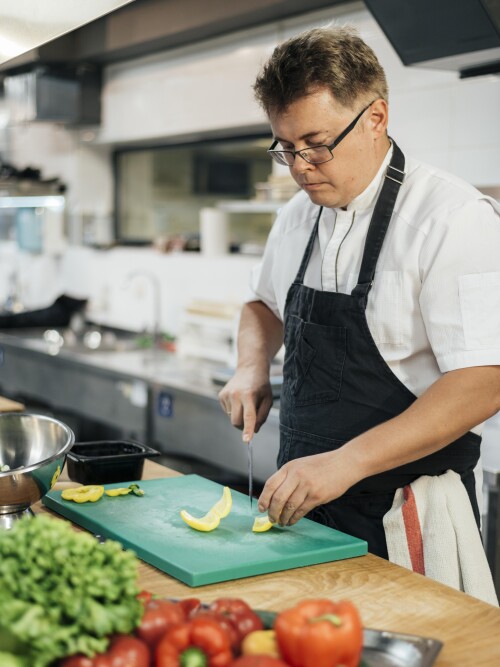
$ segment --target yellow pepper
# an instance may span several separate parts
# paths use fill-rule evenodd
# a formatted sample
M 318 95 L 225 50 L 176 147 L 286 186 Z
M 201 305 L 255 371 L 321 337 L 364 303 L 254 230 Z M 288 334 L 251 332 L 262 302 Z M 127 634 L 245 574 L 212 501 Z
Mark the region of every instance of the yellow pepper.
M 54 486 L 61 473 L 61 469 L 59 465 L 58 465 L 55 471 L 51 480 L 51 485 L 50 483 L 51 488 Z
M 243 640 L 241 649 L 243 655 L 264 655 L 278 658 L 282 657 L 280 655 L 274 630 L 257 630 L 249 633 Z
M 101 498 L 104 492 L 104 487 L 100 485 L 87 485 L 87 486 L 65 489 L 62 493 L 61 497 L 65 500 L 71 500 L 78 503 L 95 502 Z
M 133 483 L 127 487 L 122 487 L 106 490 L 105 494 L 112 497 L 127 495 L 131 493 L 138 496 L 144 496 L 144 490 L 140 489 L 139 485 Z
M 117 488 L 106 490 L 105 493 L 107 495 L 113 497 L 124 495 L 128 495 L 132 490 L 131 488 L 119 487 L 121 488 Z

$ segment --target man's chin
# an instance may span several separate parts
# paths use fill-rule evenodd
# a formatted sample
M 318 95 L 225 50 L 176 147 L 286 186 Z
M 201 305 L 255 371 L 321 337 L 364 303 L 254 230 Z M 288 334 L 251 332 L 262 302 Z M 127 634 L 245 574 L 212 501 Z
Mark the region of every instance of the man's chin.
M 340 203 L 339 197 L 332 193 L 328 194 L 323 192 L 315 191 L 307 191 L 306 189 L 306 193 L 309 197 L 312 202 L 317 205 L 329 208 L 340 208 L 343 204 Z

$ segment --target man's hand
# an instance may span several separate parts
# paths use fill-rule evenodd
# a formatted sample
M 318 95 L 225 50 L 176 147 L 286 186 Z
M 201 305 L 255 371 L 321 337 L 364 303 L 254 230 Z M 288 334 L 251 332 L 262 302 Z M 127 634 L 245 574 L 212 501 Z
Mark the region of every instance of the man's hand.
M 259 511 L 263 512 L 267 510 L 270 520 L 283 526 L 294 524 L 315 507 L 321 505 L 337 498 L 344 494 L 358 479 L 353 477 L 353 471 L 347 463 L 346 458 L 341 450 L 337 450 L 292 460 L 288 462 L 268 479 L 260 496 L 258 505 Z
M 239 368 L 233 377 L 219 394 L 219 402 L 230 418 L 233 425 L 238 428 L 243 429 L 243 440 L 247 442 L 251 440 L 254 434 L 258 432 L 260 428 L 267 418 L 273 401 L 271 386 L 269 380 L 269 372 L 265 369 L 252 368 Z
M 243 441 L 249 442 L 265 421 L 272 405 L 272 393 L 269 377 L 271 362 L 283 342 L 283 324 L 265 304 L 259 301 L 246 303 L 242 310 L 238 335 L 238 364 L 236 373 L 219 394 L 219 400 L 226 413 L 231 416 L 231 424 L 243 430 Z

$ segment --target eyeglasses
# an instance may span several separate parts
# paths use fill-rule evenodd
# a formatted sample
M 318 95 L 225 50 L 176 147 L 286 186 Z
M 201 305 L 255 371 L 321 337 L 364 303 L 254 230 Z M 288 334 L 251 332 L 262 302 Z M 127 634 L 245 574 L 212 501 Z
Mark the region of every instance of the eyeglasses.
M 332 160 L 334 156 L 332 152 L 335 147 L 352 131 L 361 117 L 365 112 L 376 100 L 373 100 L 370 104 L 363 109 L 354 119 L 337 137 L 331 144 L 314 146 L 305 149 L 297 150 L 274 150 L 279 142 L 276 140 L 267 151 L 278 164 L 285 165 L 291 167 L 294 163 L 296 155 L 298 155 L 310 164 L 321 164 Z

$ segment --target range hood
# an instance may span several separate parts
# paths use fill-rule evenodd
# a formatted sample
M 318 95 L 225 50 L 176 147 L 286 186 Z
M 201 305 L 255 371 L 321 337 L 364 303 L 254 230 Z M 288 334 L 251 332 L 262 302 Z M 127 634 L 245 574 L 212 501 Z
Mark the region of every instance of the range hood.
M 500 73 L 500 0 L 365 0 L 366 5 L 405 65 L 457 71 L 461 78 Z
M 133 1 L 132 0 L 42 0 L 0 0 L 0 64 L 19 56 L 53 39 L 69 32 Z
M 2 77 L 1 81 L 9 113 L 10 123 L 14 124 L 37 120 L 45 120 L 76 124 L 100 122 L 100 97 L 101 71 L 99 67 L 65 62 L 55 65 L 51 62 L 40 66 L 32 66 L 33 55 L 41 47 L 57 38 L 62 39 L 77 29 L 133 1 L 129 0 L 39 0 L 0 0 L 0 66 L 14 62 L 12 74 Z

